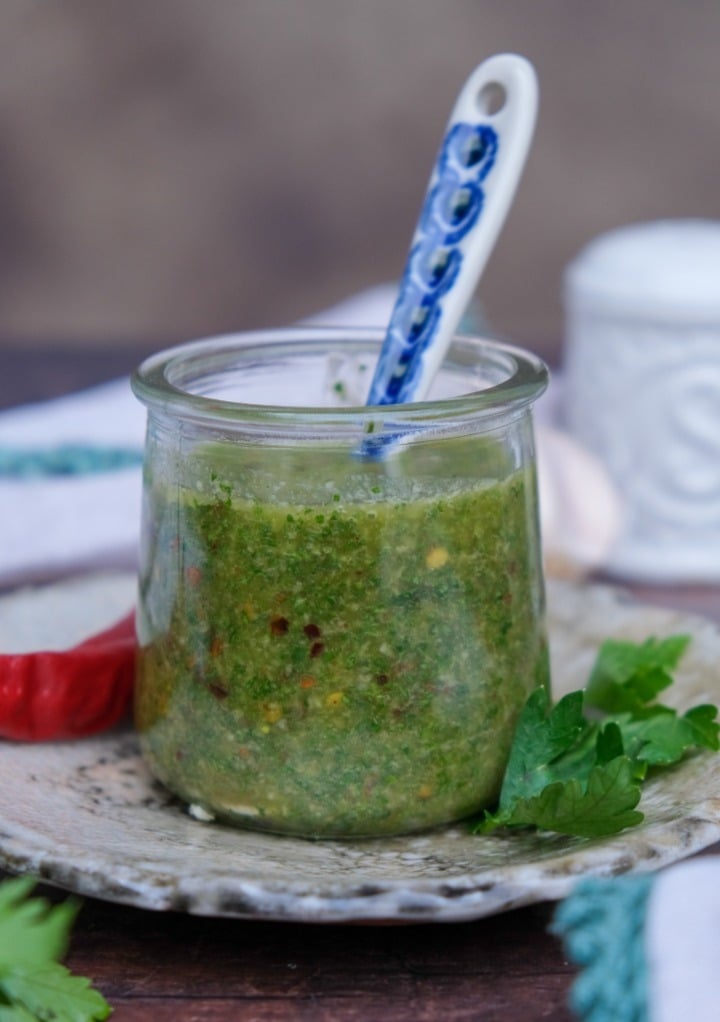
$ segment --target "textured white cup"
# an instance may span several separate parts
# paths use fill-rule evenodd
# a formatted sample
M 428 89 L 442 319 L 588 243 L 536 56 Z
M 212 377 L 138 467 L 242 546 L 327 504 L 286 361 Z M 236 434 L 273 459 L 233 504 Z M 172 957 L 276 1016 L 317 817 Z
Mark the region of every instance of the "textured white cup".
M 608 570 L 619 575 L 650 581 L 720 581 L 720 221 L 678 220 L 631 225 L 601 236 L 588 245 L 566 270 L 565 282 L 566 337 L 565 344 L 566 381 L 565 415 L 569 431 L 604 462 L 621 498 L 624 521 L 619 540 L 609 558 Z

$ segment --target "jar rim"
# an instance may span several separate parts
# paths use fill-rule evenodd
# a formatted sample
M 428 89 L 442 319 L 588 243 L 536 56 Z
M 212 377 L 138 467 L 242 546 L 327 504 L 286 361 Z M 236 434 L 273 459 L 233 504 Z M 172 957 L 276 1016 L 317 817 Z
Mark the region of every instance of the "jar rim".
M 453 340 L 445 364 L 453 357 L 475 355 L 477 364 L 503 361 L 507 376 L 481 389 L 457 396 L 396 405 L 363 405 L 351 404 L 339 406 L 254 404 L 207 396 L 192 392 L 182 385 L 193 369 L 219 370 L 231 368 L 230 359 L 262 353 L 289 351 L 304 343 L 306 351 L 314 344 L 320 350 L 352 353 L 353 349 L 372 344 L 379 349 L 385 333 L 382 328 L 364 327 L 297 326 L 221 334 L 163 349 L 145 359 L 132 374 L 131 384 L 136 397 L 147 406 L 178 417 L 208 423 L 241 419 L 259 422 L 287 422 L 298 418 L 317 423 L 357 420 L 358 415 L 392 414 L 395 423 L 452 418 L 470 415 L 516 412 L 534 402 L 547 387 L 549 374 L 546 364 L 531 352 L 506 342 L 459 334 Z

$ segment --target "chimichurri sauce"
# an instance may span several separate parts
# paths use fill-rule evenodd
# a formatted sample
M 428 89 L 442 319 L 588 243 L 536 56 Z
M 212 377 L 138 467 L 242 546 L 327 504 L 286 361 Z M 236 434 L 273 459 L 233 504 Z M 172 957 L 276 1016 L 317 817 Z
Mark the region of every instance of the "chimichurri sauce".
M 473 813 L 496 798 L 519 709 L 532 689 L 549 680 L 533 476 L 529 468 L 490 482 L 447 473 L 395 478 L 381 467 L 376 478 L 336 470 L 330 458 L 321 477 L 312 465 L 282 473 L 270 454 L 233 473 L 205 452 L 180 488 L 146 479 L 145 553 L 140 622 L 142 642 L 135 712 L 144 753 L 154 773 L 185 800 L 235 824 L 316 837 L 392 834 L 425 828 Z

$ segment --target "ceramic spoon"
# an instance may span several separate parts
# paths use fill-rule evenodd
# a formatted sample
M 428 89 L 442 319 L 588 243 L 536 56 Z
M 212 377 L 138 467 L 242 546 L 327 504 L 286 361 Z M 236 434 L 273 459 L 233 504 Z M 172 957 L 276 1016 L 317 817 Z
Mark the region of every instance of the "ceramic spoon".
M 391 405 L 423 400 L 473 294 L 509 208 L 527 156 L 537 113 L 537 80 L 531 63 L 515 54 L 499 54 L 482 63 L 468 78 L 456 101 L 428 187 L 397 298 L 367 400 L 368 405 Z

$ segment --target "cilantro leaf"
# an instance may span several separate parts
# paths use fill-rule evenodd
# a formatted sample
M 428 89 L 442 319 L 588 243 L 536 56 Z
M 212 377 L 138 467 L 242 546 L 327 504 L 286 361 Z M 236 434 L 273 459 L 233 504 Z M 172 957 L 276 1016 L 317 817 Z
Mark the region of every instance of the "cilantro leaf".
M 601 645 L 587 684 L 585 698 L 586 704 L 609 713 L 634 712 L 649 703 L 662 691 L 672 684 L 671 670 L 675 668 L 690 640 L 689 636 L 679 635 L 660 640 L 650 638 L 640 644 L 627 641 L 608 640 Z
M 592 837 L 613 834 L 642 821 L 644 815 L 635 809 L 641 797 L 637 765 L 624 752 L 622 733 L 616 722 L 610 722 L 604 726 L 586 725 L 579 742 L 574 742 L 542 772 L 544 783 L 536 783 L 523 788 L 522 779 L 516 777 L 508 788 L 504 784 L 497 812 L 488 813 L 471 827 L 475 833 L 489 833 L 500 827 L 531 827 L 584 837 Z M 512 796 L 502 798 L 509 790 Z M 545 718 L 545 727 L 552 716 Z
M 692 708 L 685 713 L 683 719 L 692 727 L 696 746 L 714 751 L 720 750 L 720 724 L 717 720 L 718 708 L 711 704 L 701 704 Z
M 530 695 L 519 717 L 501 792 L 499 805 L 502 810 L 513 804 L 518 797 L 532 796 L 542 790 L 545 785 L 556 778 L 551 764 L 578 741 L 588 727 L 582 711 L 583 699 L 581 692 L 573 692 L 561 699 L 553 708 L 549 710 L 549 697 L 546 688 L 538 688 Z
M 80 905 L 72 899 L 54 907 L 45 899 L 27 897 L 35 884 L 34 878 L 17 878 L 0 882 L 0 1022 L 91 1022 L 107 1018 L 111 1009 L 101 994 L 91 988 L 88 980 L 74 976 L 56 960 L 66 951 L 71 927 Z
M 673 682 L 671 673 L 688 645 L 688 636 L 672 636 L 663 640 L 651 638 L 642 643 L 610 640 L 601 646 L 586 689 L 570 693 L 552 707 L 546 689 L 534 690 L 520 714 L 495 813 L 486 811 L 483 817 L 470 824 L 474 833 L 490 833 L 498 828 L 533 827 L 581 837 L 595 837 L 617 833 L 642 821 L 643 815 L 637 808 L 641 795 L 640 783 L 652 772 L 672 766 L 694 749 L 719 750 L 720 727 L 715 706 L 700 705 L 682 714 L 653 700 Z
M 501 816 L 503 826 L 534 826 L 540 829 L 582 837 L 592 837 L 613 834 L 642 821 L 643 813 L 634 810 L 641 797 L 640 787 L 635 780 L 632 761 L 627 756 L 619 756 L 604 764 L 593 766 L 586 779 L 574 778 L 549 784 L 540 793 L 529 798 L 520 798 L 506 814 Z
M 598 729 L 596 744 L 596 758 L 599 765 L 609 763 L 617 757 L 623 756 L 625 749 L 624 735 L 617 721 L 610 721 Z
M 72 975 L 65 967 L 56 962 L 49 962 L 44 965 L 31 968 L 17 968 L 9 975 L 0 980 L 4 994 L 15 1004 L 27 1010 L 33 1019 L 51 1019 L 55 1022 L 86 1022 L 106 1019 L 110 1013 L 110 1007 L 100 993 L 90 987 L 89 980 Z
M 26 899 L 36 882 L 33 878 L 24 877 L 11 879 L 0 884 L 0 971 L 7 959 L 16 964 L 30 965 L 41 964 L 61 957 L 66 950 L 69 931 L 78 910 L 77 902 L 69 901 L 51 908 L 49 903 L 42 898 Z
M 714 720 L 717 710 L 711 706 L 698 706 L 681 716 L 673 709 L 659 704 L 644 709 L 633 715 L 627 714 L 614 717 L 622 732 L 626 750 L 637 761 L 652 766 L 669 766 L 678 762 L 693 748 L 718 749 L 718 734 L 719 726 Z
M 0 1002 L 0 1022 L 37 1022 L 37 1016 L 31 1014 L 19 1005 L 7 1005 Z

